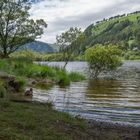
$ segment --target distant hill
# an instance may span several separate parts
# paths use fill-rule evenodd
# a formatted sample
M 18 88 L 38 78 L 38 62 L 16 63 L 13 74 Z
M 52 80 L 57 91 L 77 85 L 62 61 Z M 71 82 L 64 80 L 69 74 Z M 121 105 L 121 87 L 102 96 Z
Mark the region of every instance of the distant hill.
M 33 41 L 35 42 L 28 43 L 24 45 L 19 49 L 22 50 L 29 50 L 34 51 L 40 53 L 52 53 L 57 52 L 57 50 L 54 46 L 56 45 L 46 43 L 39 41 Z
M 119 15 L 112 17 L 108 19 L 103 19 L 102 21 L 98 21 L 94 24 L 91 24 L 89 27 L 88 26 L 84 32 L 86 36 L 86 40 L 84 44 L 84 46 L 90 47 L 94 45 L 99 43 L 102 44 L 107 44 L 109 43 L 116 44 L 126 49 L 131 49 L 136 48 L 136 47 L 140 49 L 140 42 L 138 44 L 138 42 L 140 39 L 140 11 L 138 11 L 128 14 Z
M 52 44 L 48 43 L 50 47 L 51 46 L 53 48 L 54 52 L 59 52 L 59 47 L 56 43 Z
M 37 3 L 42 1 L 44 0 L 25 0 L 31 3 Z

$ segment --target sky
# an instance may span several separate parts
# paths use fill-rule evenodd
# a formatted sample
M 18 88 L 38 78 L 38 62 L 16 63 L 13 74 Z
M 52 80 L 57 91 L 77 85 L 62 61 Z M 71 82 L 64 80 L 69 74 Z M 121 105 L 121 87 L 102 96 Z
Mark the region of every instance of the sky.
M 30 11 L 31 17 L 34 19 L 43 19 L 47 22 L 48 26 L 41 38 L 38 40 L 45 42 L 51 43 L 55 43 L 55 41 L 56 35 L 60 35 L 61 33 L 66 31 L 71 27 L 78 27 L 83 29 L 81 30 L 83 30 L 93 23 L 104 18 L 108 18 L 115 15 L 120 14 L 128 13 L 140 10 L 140 0 L 43 0 L 40 2 L 32 5 L 32 7 Z

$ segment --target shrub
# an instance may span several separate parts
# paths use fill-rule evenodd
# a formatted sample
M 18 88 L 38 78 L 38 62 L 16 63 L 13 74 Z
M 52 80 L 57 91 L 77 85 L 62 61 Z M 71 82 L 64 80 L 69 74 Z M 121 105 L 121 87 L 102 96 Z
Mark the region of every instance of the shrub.
M 109 71 L 117 69 L 117 67 L 121 66 L 122 63 L 120 59 L 119 60 L 119 56 L 121 56 L 121 50 L 116 46 L 111 45 L 105 46 L 99 44 L 91 48 L 89 48 L 86 52 L 86 60 L 87 60 L 89 65 L 89 69 L 92 75 L 91 75 L 92 77 L 97 78 L 100 73 L 103 72 Z

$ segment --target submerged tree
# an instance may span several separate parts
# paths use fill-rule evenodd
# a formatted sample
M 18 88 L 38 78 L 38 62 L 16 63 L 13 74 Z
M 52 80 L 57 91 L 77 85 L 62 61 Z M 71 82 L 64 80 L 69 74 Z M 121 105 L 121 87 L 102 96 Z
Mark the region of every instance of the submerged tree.
M 30 7 L 29 3 L 26 3 L 25 0 L 2 0 L 0 2 L 0 57 L 2 58 L 9 57 L 9 53 L 10 54 L 17 50 L 18 48 L 26 43 L 28 43 L 35 40 L 36 38 L 40 37 L 41 34 L 43 34 L 43 29 L 47 27 L 47 24 L 42 19 L 40 20 L 36 20 L 30 19 L 30 17 L 29 13 Z
M 85 39 L 85 35 L 83 34 L 82 33 L 80 28 L 74 27 L 76 28 L 71 27 L 69 30 L 56 37 L 57 43 L 60 48 L 60 52 L 61 52 L 63 56 L 63 60 L 65 61 L 64 69 L 65 68 L 67 64 L 74 56 L 79 54 L 80 47 L 84 41 Z
M 122 63 L 120 59 L 119 58 L 120 54 L 121 56 L 121 50 L 116 46 L 112 45 L 104 46 L 100 44 L 99 44 L 95 46 L 91 48 L 90 48 L 87 50 L 85 56 L 86 54 L 86 59 L 89 65 L 89 69 L 92 77 L 96 79 L 101 72 L 106 72 L 117 69 L 117 67 L 121 66 Z

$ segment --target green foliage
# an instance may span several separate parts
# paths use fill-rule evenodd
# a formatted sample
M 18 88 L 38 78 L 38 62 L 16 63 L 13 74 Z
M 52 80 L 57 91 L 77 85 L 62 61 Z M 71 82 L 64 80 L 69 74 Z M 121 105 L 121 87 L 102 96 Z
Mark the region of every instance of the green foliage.
M 70 81 L 71 81 L 69 76 L 65 69 L 64 69 L 56 66 L 52 68 L 56 71 L 56 75 L 52 78 L 56 81 L 57 81 L 57 85 L 58 84 L 61 86 L 69 86 L 70 85 Z
M 6 94 L 6 91 L 4 83 L 1 79 L 0 82 L 0 98 L 4 98 Z
M 23 88 L 26 84 L 26 82 L 25 78 L 39 78 L 43 79 L 45 78 L 50 79 L 54 81 L 60 85 L 66 86 L 70 84 L 70 81 L 74 81 L 70 78 L 72 76 L 70 75 L 63 69 L 55 67 L 53 68 L 46 66 L 34 64 L 30 59 L 26 58 L 18 58 L 16 59 L 6 59 L 0 60 L 0 71 L 3 71 L 8 73 L 9 74 L 17 76 L 16 83 L 17 81 L 22 90 Z M 79 79 L 80 81 L 80 77 L 79 75 Z
M 85 61 L 85 55 L 80 55 L 76 57 L 73 59 L 76 61 Z
M 15 82 L 17 82 L 20 90 L 22 91 L 25 87 L 26 85 L 26 80 L 22 77 L 16 77 Z
M 44 66 L 32 65 L 29 70 L 28 72 L 29 72 L 27 75 L 27 77 L 35 77 L 33 78 L 37 77 L 42 78 L 48 77 L 46 78 L 53 77 L 55 75 L 55 71 L 52 69 L 46 66 Z
M 86 124 L 83 120 L 77 119 L 65 113 L 55 111 L 51 109 L 52 104 L 50 103 L 45 104 L 35 103 L 17 103 L 4 100 L 0 100 L 0 110 L 1 108 L 0 117 L 0 131 L 0 139 L 3 140 L 20 140 L 18 139 L 27 140 L 70 140 L 75 139 L 75 134 L 78 134 L 78 139 L 84 139 L 86 135 L 87 137 L 88 139 L 88 132 L 84 132 L 86 131 Z M 72 133 L 66 133 L 70 131 Z M 59 128 L 61 127 L 62 129 Z
M 81 29 L 71 27 L 69 30 L 56 37 L 57 43 L 57 45 L 60 47 L 60 51 L 63 55 L 63 61 L 67 62 L 65 63 L 64 68 L 65 68 L 69 60 L 70 61 L 75 55 L 79 54 L 80 46 L 82 46 L 83 43 L 85 39 L 85 35 L 83 33 L 82 35 Z
M 140 51 L 128 51 L 124 54 L 123 58 L 126 60 L 140 60 Z
M 34 52 L 30 50 L 22 50 L 24 51 L 19 51 L 15 52 L 10 55 L 11 58 L 21 58 L 19 59 L 24 58 L 34 60 L 39 60 L 37 59 L 41 60 L 42 58 L 41 54 L 40 54 L 36 52 Z
M 57 54 L 53 53 L 55 54 L 47 54 L 42 56 L 43 59 L 41 60 L 48 61 L 63 61 L 63 54 L 61 53 L 55 53 Z
M 86 54 L 86 60 L 88 61 L 89 67 L 91 73 L 94 78 L 97 78 L 100 73 L 103 72 L 114 70 L 122 64 L 119 58 L 120 54 L 121 56 L 121 50 L 116 46 L 112 45 L 104 46 L 99 44 L 95 46 L 91 48 L 90 48 L 87 50 L 85 56 Z
M 85 31 L 86 39 L 84 43 L 85 43 L 85 46 L 87 46 L 91 47 L 97 44 L 103 44 L 103 45 L 112 43 L 110 44 L 118 45 L 124 50 L 132 50 L 137 48 L 139 51 L 140 44 L 139 40 L 140 36 L 139 21 L 140 13 L 139 13 L 135 12 L 137 13 L 126 15 L 128 16 L 122 15 L 124 16 L 117 16 L 113 18 L 107 19 L 97 23 L 96 25 L 90 25 Z M 132 41 L 132 39 L 134 43 L 132 44 L 128 42 Z
M 47 27 L 47 24 L 42 19 L 40 20 L 36 20 L 36 21 L 30 18 L 29 9 L 30 11 L 30 5 L 24 1 L 22 0 L 15 0 L 17 1 L 11 0 L 13 1 L 7 0 L 1 0 L 0 3 L 0 44 L 0 57 L 5 58 L 9 57 L 9 53 L 10 54 L 14 52 L 21 46 L 29 42 L 31 42 L 33 41 L 38 37 L 43 34 L 43 29 Z
M 80 81 L 85 80 L 85 76 L 76 72 L 71 72 L 69 75 L 69 76 L 71 80 L 71 81 L 76 82 Z
M 67 76 L 66 72 L 62 71 L 64 72 L 60 71 L 62 72 L 59 72 L 57 78 L 58 76 L 58 84 L 61 86 L 69 86 L 70 84 L 70 79 L 68 75 Z
M 16 59 L 6 59 L 0 60 L 0 70 L 8 73 L 8 74 L 20 76 L 25 76 L 29 73 L 30 65 L 32 66 L 33 65 L 31 60 L 26 58 L 20 58 Z
M 34 52 L 30 50 L 23 50 L 25 51 L 20 51 L 12 53 L 10 56 L 12 58 L 16 58 L 17 59 L 21 58 L 30 59 L 36 61 L 63 61 L 63 54 L 59 53 L 47 54 L 42 54 L 35 52 Z

